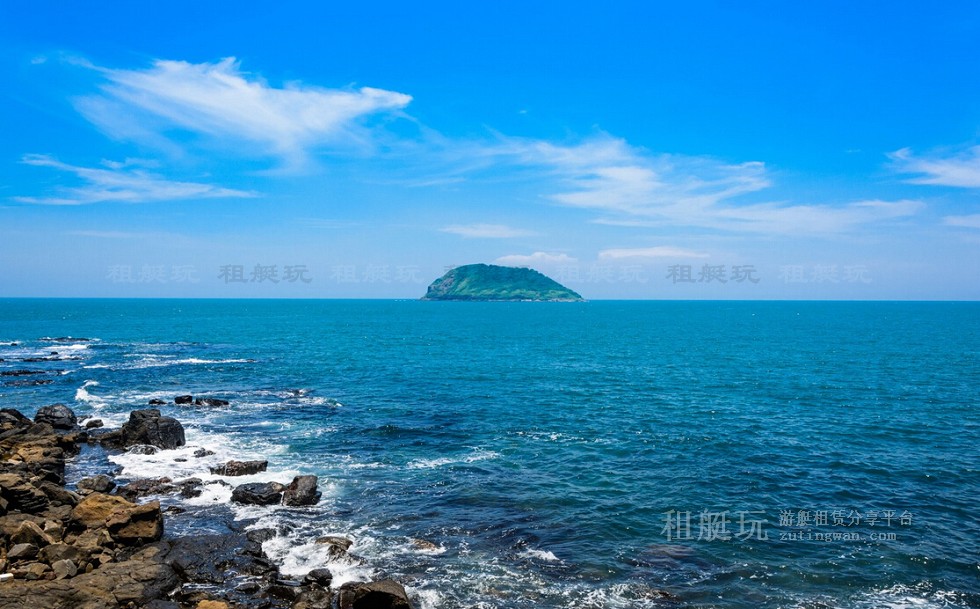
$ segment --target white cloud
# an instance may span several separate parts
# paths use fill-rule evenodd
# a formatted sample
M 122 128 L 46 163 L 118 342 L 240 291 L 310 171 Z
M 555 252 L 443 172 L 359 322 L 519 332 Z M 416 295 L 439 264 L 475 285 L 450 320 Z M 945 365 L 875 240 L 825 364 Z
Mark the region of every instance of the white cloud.
M 601 261 L 637 258 L 709 258 L 708 254 L 684 249 L 671 246 L 656 246 L 645 248 L 620 248 L 603 250 L 599 252 L 598 257 Z
M 311 150 L 320 146 L 362 144 L 368 139 L 360 129 L 363 119 L 375 114 L 400 110 L 411 101 L 410 95 L 369 87 L 347 90 L 327 89 L 290 82 L 281 88 L 271 86 L 262 79 L 243 73 L 234 57 L 215 63 L 194 64 L 182 61 L 157 60 L 150 68 L 142 70 L 98 69 L 108 82 L 102 86 L 102 94 L 76 99 L 76 107 L 88 119 L 113 137 L 160 144 L 162 139 L 177 131 L 210 138 L 219 143 L 235 142 L 239 154 L 278 157 L 291 166 L 304 165 Z M 251 145 L 242 150 L 242 142 Z
M 527 230 L 496 224 L 472 224 L 470 225 L 452 225 L 441 228 L 440 231 L 458 235 L 469 238 L 486 238 L 497 239 L 521 237 L 535 235 L 536 233 Z
M 536 252 L 529 255 L 508 255 L 497 258 L 493 263 L 501 266 L 524 267 L 545 266 L 563 264 L 574 264 L 578 260 L 563 253 L 556 253 Z
M 943 223 L 946 225 L 959 227 L 974 228 L 980 229 L 980 214 L 971 214 L 973 215 L 951 216 L 947 216 L 943 218 Z
M 106 162 L 107 168 L 91 168 L 76 166 L 60 162 L 46 155 L 27 155 L 21 160 L 25 164 L 42 167 L 48 167 L 74 174 L 83 182 L 82 186 L 61 188 L 56 196 L 42 197 L 13 197 L 19 202 L 50 205 L 77 205 L 101 202 L 116 202 L 135 203 L 189 199 L 244 197 L 254 197 L 254 193 L 220 187 L 202 183 L 174 181 L 137 169 L 128 169 L 129 163 Z
M 656 154 L 631 146 L 624 140 L 603 134 L 575 144 L 561 145 L 541 140 L 500 137 L 494 142 L 462 155 L 472 169 L 481 157 L 488 166 L 507 164 L 539 171 L 533 178 L 548 200 L 563 206 L 593 210 L 602 214 L 592 222 L 610 225 L 649 227 L 682 226 L 734 232 L 789 235 L 830 234 L 851 230 L 861 225 L 914 214 L 924 206 L 918 201 L 862 201 L 836 205 L 812 205 L 775 202 L 759 203 L 745 202 L 741 197 L 762 191 L 772 185 L 765 166 L 762 162 L 728 163 L 708 157 Z
M 889 154 L 888 157 L 892 160 L 894 169 L 900 173 L 911 174 L 919 174 L 919 177 L 910 178 L 908 182 L 916 184 L 950 186 L 968 188 L 980 188 L 980 146 L 974 146 L 958 154 L 934 154 L 930 156 L 915 156 L 909 148 L 904 148 Z

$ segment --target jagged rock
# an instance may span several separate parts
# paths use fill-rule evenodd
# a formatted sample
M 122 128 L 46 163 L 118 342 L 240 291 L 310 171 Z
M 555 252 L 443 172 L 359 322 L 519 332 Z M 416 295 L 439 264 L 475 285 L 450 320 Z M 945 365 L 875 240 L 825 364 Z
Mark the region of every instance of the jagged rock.
M 193 404 L 193 397 L 190 395 L 181 395 L 183 396 L 178 396 L 174 398 L 174 403 L 180 405 Z
M 71 538 L 71 546 L 77 549 L 85 555 L 89 557 L 100 555 L 107 546 L 114 543 L 107 530 L 103 528 L 97 529 L 88 529 Z
M 304 583 L 309 584 L 316 584 L 328 589 L 332 581 L 332 574 L 330 570 L 325 568 L 318 568 L 310 571 L 304 578 Z
M 150 455 L 157 454 L 161 450 L 154 446 L 143 444 L 138 445 L 132 446 L 126 451 L 130 454 L 139 455 Z
M 316 539 L 314 543 L 325 545 L 335 546 L 346 552 L 353 545 L 353 541 L 344 537 L 334 536 L 324 536 Z
M 64 579 L 74 577 L 78 571 L 77 565 L 71 560 L 61 560 L 51 563 L 51 567 L 57 579 Z
M 158 409 L 132 410 L 129 421 L 120 428 L 120 441 L 122 447 L 128 447 L 140 444 L 149 445 L 164 449 L 172 449 L 185 445 L 185 436 L 183 427 L 177 420 L 170 417 L 162 417 Z
M 161 560 L 167 549 L 159 544 L 154 544 L 142 549 L 124 562 L 105 564 L 90 573 L 78 574 L 68 582 L 63 580 L 28 582 L 18 581 L 8 582 L 0 586 L 0 607 L 7 609 L 34 609 L 41 607 L 52 609 L 105 609 L 130 606 L 145 607 L 154 599 L 162 599 L 179 584 L 178 580 L 172 569 Z
M 46 494 L 31 484 L 19 475 L 11 473 L 0 474 L 0 498 L 6 501 L 8 511 L 16 510 L 27 513 L 37 513 L 46 509 L 50 502 Z
M 321 494 L 317 489 L 318 477 L 311 475 L 296 476 L 286 488 L 283 494 L 283 504 L 289 506 L 299 506 L 314 505 L 319 501 Z
M 116 487 L 116 483 L 107 475 L 101 474 L 96 476 L 88 477 L 82 479 L 77 483 L 77 487 L 80 493 L 87 494 L 94 492 L 103 493 L 109 493 Z
M 274 482 L 267 482 L 265 483 L 258 482 L 239 485 L 233 490 L 231 498 L 233 502 L 244 504 L 259 505 L 271 505 L 281 503 L 284 486 Z
M 56 404 L 40 408 L 37 412 L 34 419 L 35 423 L 46 423 L 50 425 L 55 429 L 69 430 L 74 429 L 77 425 L 77 418 L 74 412 L 69 408 L 62 404 Z
M 160 477 L 135 480 L 118 488 L 116 493 L 132 502 L 141 496 L 167 494 L 175 491 L 176 487 L 172 484 L 172 480 L 168 477 Z
M 86 421 L 85 426 L 86 429 L 94 429 L 103 427 L 104 423 L 101 419 L 93 419 Z
M 24 521 L 10 537 L 10 542 L 14 544 L 30 544 L 40 548 L 51 544 L 55 542 L 37 523 L 30 521 Z
M 230 460 L 226 464 L 219 466 L 210 468 L 210 472 L 215 475 L 232 476 L 238 476 L 251 475 L 267 471 L 268 460 L 242 461 Z
M 38 548 L 36 545 L 28 543 L 21 543 L 13 545 L 8 551 L 7 556 L 8 560 L 13 561 L 32 559 L 37 556 Z
M 193 403 L 198 406 L 228 406 L 230 403 L 226 400 L 215 398 L 196 398 Z
M 338 596 L 338 609 L 411 609 L 411 604 L 402 585 L 392 580 L 383 580 L 367 583 L 347 583 L 340 588 Z
M 39 553 L 41 560 L 53 566 L 55 562 L 63 560 L 69 560 L 78 565 L 86 555 L 83 550 L 75 546 L 62 543 L 54 543 L 41 549 Z
M 73 522 L 88 528 L 106 527 L 114 540 L 125 545 L 135 545 L 159 540 L 163 533 L 163 519 L 159 502 L 154 501 L 139 505 L 130 502 L 122 497 L 93 493 L 87 497 L 72 510 L 71 517 Z
M 48 481 L 42 481 L 34 484 L 38 489 L 45 493 L 52 505 L 58 504 L 72 506 L 76 505 L 80 500 L 80 496 L 76 493 L 66 490 L 61 486 Z
M 330 591 L 326 589 L 315 588 L 302 593 L 293 605 L 291 609 L 332 609 L 332 595 Z
M 115 511 L 106 522 L 108 529 L 114 540 L 120 543 L 128 545 L 139 545 L 158 540 L 162 537 L 164 525 L 159 501 L 152 501 L 147 503 L 138 505 L 133 508 L 123 511 Z

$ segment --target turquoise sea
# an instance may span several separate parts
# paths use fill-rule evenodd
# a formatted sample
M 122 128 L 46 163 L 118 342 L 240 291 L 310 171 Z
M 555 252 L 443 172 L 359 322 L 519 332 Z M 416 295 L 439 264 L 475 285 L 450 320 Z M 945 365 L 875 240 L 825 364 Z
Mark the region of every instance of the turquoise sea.
M 160 476 L 213 478 L 207 467 L 234 458 L 268 458 L 270 471 L 245 480 L 287 480 L 299 472 L 319 475 L 323 499 L 313 508 L 238 508 L 227 503 L 231 490 L 215 483 L 203 497 L 181 501 L 196 519 L 177 521 L 170 534 L 207 526 L 222 513 L 279 531 L 264 547 L 288 574 L 327 566 L 337 582 L 389 575 L 405 584 L 418 608 L 556 607 L 872 608 L 980 607 L 980 303 L 708 302 L 468 303 L 393 301 L 132 300 L 4 299 L 0 305 L 0 373 L 27 369 L 38 374 L 0 376 L 0 404 L 32 415 L 39 406 L 59 402 L 115 426 L 148 401 L 188 394 L 228 399 L 230 407 L 160 406 L 188 429 L 188 448 L 148 455 L 82 453 L 68 471 L 69 477 L 122 466 L 122 477 Z M 357 560 L 332 559 L 315 538 L 329 533 L 350 536 Z M 191 456 L 201 446 L 217 453 L 204 459 Z

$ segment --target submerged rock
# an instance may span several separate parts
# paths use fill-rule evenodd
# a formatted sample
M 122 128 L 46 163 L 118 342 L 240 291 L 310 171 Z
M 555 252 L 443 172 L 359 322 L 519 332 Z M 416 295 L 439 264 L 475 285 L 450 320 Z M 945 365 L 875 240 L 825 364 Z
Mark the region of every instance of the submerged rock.
M 215 398 L 196 398 L 193 403 L 198 406 L 227 406 L 231 403 L 226 400 Z

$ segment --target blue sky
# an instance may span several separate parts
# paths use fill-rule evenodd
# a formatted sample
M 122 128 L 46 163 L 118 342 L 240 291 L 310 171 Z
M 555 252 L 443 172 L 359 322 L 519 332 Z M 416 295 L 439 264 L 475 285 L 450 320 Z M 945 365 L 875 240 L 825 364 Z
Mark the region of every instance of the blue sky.
M 296 2 L 122 3 L 0 2 L 0 249 L 2 296 L 416 297 L 449 266 L 477 262 L 532 266 L 592 298 L 980 299 L 980 5 L 972 2 L 920 3 L 829 2 L 816 7 L 777 2 L 593 3 L 377 3 L 365 8 Z

